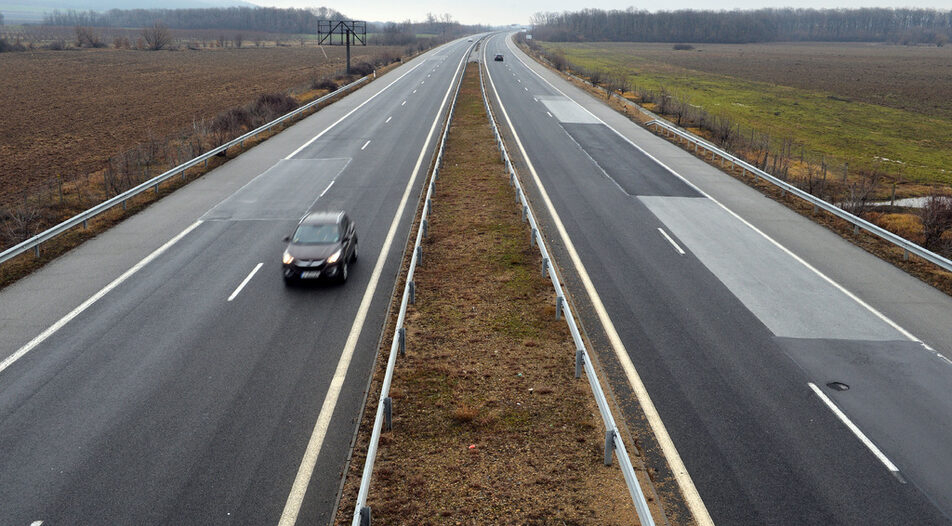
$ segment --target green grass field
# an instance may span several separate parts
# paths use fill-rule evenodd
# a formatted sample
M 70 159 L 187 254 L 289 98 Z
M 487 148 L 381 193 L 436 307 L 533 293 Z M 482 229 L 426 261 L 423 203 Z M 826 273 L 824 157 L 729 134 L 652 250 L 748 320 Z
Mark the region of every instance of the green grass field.
M 901 170 L 904 179 L 922 183 L 952 184 L 952 120 L 924 115 L 920 113 L 857 101 L 845 93 L 807 89 L 679 67 L 666 62 L 663 54 L 639 55 L 637 44 L 541 43 L 548 50 L 561 49 L 568 61 L 584 68 L 625 74 L 636 87 L 657 91 L 663 86 L 672 94 L 715 115 L 729 117 L 745 128 L 768 134 L 775 140 L 791 138 L 815 156 L 822 155 L 839 163 L 848 162 L 852 168 L 869 169 L 877 167 L 893 177 Z M 785 71 L 783 62 L 771 64 L 778 72 Z M 750 45 L 750 53 L 757 54 L 757 45 Z

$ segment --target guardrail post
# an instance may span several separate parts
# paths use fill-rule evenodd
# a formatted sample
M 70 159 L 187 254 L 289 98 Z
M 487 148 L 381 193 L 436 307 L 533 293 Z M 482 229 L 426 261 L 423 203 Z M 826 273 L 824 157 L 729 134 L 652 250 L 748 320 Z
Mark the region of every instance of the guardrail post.
M 428 237 L 428 220 L 423 218 L 422 223 L 422 228 L 423 236 L 424 238 Z
M 370 507 L 366 506 L 362 506 L 360 510 L 360 526 L 371 526 L 371 511 Z
M 408 285 L 408 294 L 409 292 L 408 300 L 409 304 L 415 304 L 415 283 L 414 281 L 410 281 Z
M 385 397 L 383 400 L 383 408 L 385 420 L 385 426 L 387 431 L 392 431 L 392 401 L 391 397 Z
M 88 224 L 88 220 L 84 219 L 83 222 L 83 228 L 84 230 L 87 229 Z
M 153 188 L 154 188 L 154 192 L 156 196 L 158 195 L 159 191 L 159 183 L 156 183 Z
M 519 202 L 521 197 L 521 188 L 517 187 L 516 190 L 516 198 L 515 196 L 516 202 Z
M 522 221 L 527 221 L 528 206 L 526 205 L 525 204 L 522 208 Z
M 536 228 L 533 228 L 531 232 L 530 245 L 531 246 L 535 246 L 537 243 L 537 238 L 538 232 Z
M 34 248 L 35 257 L 39 258 L 40 256 L 40 246 L 38 243 Z
M 556 301 L 555 318 L 557 320 L 561 319 L 563 308 L 564 301 L 564 297 L 560 295 L 561 296 L 557 296 Z
M 584 353 L 583 349 L 577 349 L 576 353 L 575 364 L 575 378 L 580 378 L 584 363 Z
M 604 464 L 607 466 L 611 466 L 612 462 L 612 455 L 615 448 L 614 442 L 615 432 L 614 428 L 606 431 L 605 438 L 605 449 Z
M 399 352 L 400 356 L 405 355 L 406 349 L 406 331 L 404 326 L 398 329 Z
M 431 211 L 432 209 L 432 199 L 430 198 L 428 198 L 426 204 L 426 212 L 428 216 Z
M 904 248 L 903 256 L 903 260 L 905 261 L 909 261 L 909 250 Z
M 422 246 L 418 245 L 417 248 L 417 266 L 422 266 Z
M 546 258 L 543 258 L 542 271 L 542 276 L 543 278 L 547 277 L 548 272 L 548 268 L 549 260 L 546 256 Z
M 433 181 L 431 180 L 430 188 L 430 192 L 431 196 L 435 196 L 435 181 Z

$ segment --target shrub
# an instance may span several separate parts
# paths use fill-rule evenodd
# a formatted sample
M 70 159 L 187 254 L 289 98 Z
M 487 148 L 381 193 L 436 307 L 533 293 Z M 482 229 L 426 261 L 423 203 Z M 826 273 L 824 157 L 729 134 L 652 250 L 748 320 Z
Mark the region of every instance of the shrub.
M 0 38 L 0 52 L 26 51 L 26 49 L 23 45 L 18 42 L 10 42 L 4 38 Z
M 947 237 L 942 235 L 952 232 L 952 197 L 932 194 L 918 213 L 922 223 L 925 248 L 935 251 L 950 249 Z
M 263 94 L 258 97 L 251 106 L 250 112 L 254 119 L 256 125 L 261 125 L 285 114 L 297 108 L 299 104 L 296 99 L 286 94 L 280 93 L 274 93 L 270 94 Z
M 365 62 L 360 62 L 351 66 L 351 73 L 356 75 L 363 76 L 370 75 L 375 69 L 373 65 L 369 63 Z
M 693 45 L 687 44 L 675 44 L 673 47 L 674 50 L 691 50 L 695 49 Z
M 323 90 L 334 91 L 338 89 L 338 85 L 333 81 L 327 78 L 321 78 L 323 79 L 315 80 L 312 84 L 312 89 L 318 89 Z
M 220 114 L 212 121 L 211 129 L 216 145 L 221 145 L 242 132 L 250 128 L 252 124 L 252 115 L 244 108 L 234 108 L 230 110 Z

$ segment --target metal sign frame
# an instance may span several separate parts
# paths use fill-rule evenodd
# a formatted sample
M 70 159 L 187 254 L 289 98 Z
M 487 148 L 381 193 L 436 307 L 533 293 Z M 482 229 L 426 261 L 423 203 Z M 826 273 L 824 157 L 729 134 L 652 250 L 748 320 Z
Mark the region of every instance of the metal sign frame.
M 345 45 L 349 46 L 352 42 L 355 44 L 366 45 L 366 21 L 324 20 L 318 20 L 317 32 L 320 45 Z

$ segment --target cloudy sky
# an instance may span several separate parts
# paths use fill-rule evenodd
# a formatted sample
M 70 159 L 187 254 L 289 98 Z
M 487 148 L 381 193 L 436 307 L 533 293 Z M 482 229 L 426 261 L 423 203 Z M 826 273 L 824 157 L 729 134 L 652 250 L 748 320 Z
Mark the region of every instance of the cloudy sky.
M 449 13 L 454 20 L 469 24 L 479 23 L 497 25 L 513 23 L 528 23 L 531 15 L 541 11 L 572 11 L 588 8 L 613 9 L 625 9 L 633 5 L 638 9 L 647 8 L 627 0 L 590 0 L 586 2 L 577 0 L 483 0 L 476 2 L 450 2 L 430 0 L 406 0 L 399 2 L 388 0 L 369 0 L 346 2 L 339 0 L 249 0 L 258 5 L 282 7 L 315 7 L 326 6 L 337 10 L 354 19 L 372 21 L 401 21 L 409 18 L 416 21 L 423 20 L 428 12 L 437 15 Z M 714 5 L 708 0 L 667 0 L 662 6 L 664 10 L 687 9 L 753 9 L 763 7 L 793 7 L 816 8 L 843 7 L 915 7 L 947 10 L 952 8 L 952 0 L 724 0 Z

